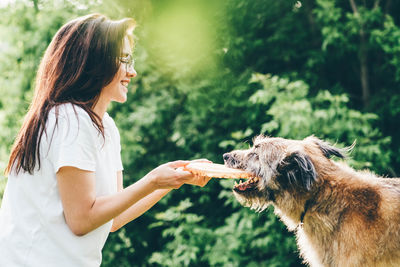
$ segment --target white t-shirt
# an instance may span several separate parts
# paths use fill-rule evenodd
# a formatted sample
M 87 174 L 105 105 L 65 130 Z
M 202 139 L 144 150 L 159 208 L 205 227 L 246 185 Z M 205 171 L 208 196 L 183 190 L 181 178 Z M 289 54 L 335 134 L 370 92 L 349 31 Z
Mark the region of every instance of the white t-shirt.
M 105 224 L 85 235 L 80 237 L 73 234 L 66 223 L 63 213 L 63 209 L 57 185 L 56 173 L 62 166 L 72 166 L 81 169 L 95 172 L 97 196 L 109 195 L 117 191 L 117 171 L 123 170 L 120 155 L 120 139 L 118 130 L 112 118 L 106 113 L 103 118 L 105 140 L 95 127 L 87 113 L 75 105 L 76 115 L 72 104 L 64 104 L 59 107 L 58 125 L 53 133 L 56 120 L 54 108 L 50 111 L 47 123 L 47 137 L 44 133 L 40 146 L 40 170 L 36 170 L 32 176 L 22 170 L 18 175 L 10 173 L 4 195 L 0 212 L 0 267 L 53 267 L 84 267 L 101 266 L 101 251 L 107 238 L 112 225 L 112 221 Z

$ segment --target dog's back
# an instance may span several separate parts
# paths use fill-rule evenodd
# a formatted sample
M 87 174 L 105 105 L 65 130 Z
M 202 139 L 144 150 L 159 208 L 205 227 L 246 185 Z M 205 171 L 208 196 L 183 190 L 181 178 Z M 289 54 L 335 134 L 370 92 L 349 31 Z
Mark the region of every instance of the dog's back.
M 352 170 L 347 178 L 346 175 L 325 180 L 317 198 L 305 217 L 303 226 L 297 229 L 298 243 L 302 254 L 312 266 L 370 266 L 400 266 L 400 178 L 379 178 L 368 172 L 356 172 Z M 345 168 L 345 174 L 349 169 Z

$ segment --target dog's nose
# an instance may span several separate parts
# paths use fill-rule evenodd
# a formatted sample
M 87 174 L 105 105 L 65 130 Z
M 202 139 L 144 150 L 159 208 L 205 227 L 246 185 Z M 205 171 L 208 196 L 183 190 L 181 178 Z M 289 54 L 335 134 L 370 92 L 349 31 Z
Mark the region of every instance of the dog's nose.
M 223 153 L 223 158 L 226 162 L 228 160 L 230 156 L 229 153 L 225 153 L 224 155 Z

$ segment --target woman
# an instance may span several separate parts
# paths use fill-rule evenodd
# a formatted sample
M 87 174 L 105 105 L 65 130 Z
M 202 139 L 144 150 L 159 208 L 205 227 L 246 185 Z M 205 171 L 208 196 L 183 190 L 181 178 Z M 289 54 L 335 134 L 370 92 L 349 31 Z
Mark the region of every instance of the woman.
M 137 182 L 123 189 L 119 134 L 113 120 L 106 112 L 108 105 L 113 101 L 122 103 L 126 101 L 129 81 L 136 76 L 131 55 L 133 20 L 112 21 L 101 15 L 95 14 L 73 20 L 62 27 L 56 34 L 45 53 L 38 71 L 34 98 L 14 145 L 6 171 L 8 179 L 0 214 L 0 266 L 99 266 L 101 262 L 101 250 L 110 231 L 114 231 L 144 213 L 172 189 L 178 188 L 185 183 L 203 186 L 208 182 L 208 178 L 196 176 L 181 170 L 189 161 L 170 162 L 159 166 Z

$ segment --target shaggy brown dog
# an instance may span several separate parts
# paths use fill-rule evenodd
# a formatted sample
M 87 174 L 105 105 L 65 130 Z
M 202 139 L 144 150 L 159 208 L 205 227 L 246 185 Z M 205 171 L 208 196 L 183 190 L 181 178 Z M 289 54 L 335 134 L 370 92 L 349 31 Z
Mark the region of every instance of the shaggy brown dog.
M 359 172 L 343 164 L 336 163 L 330 159 L 332 155 L 343 158 L 342 151 L 314 137 L 309 137 L 303 140 L 290 140 L 279 138 L 268 138 L 261 136 L 255 139 L 253 147 L 247 150 L 238 150 L 224 154 L 225 165 L 251 172 L 256 178 L 234 186 L 234 194 L 241 204 L 260 211 L 272 203 L 276 213 L 291 231 L 295 231 L 301 255 L 310 266 L 383 266 L 400 266 L 400 179 L 378 177 L 368 172 Z

